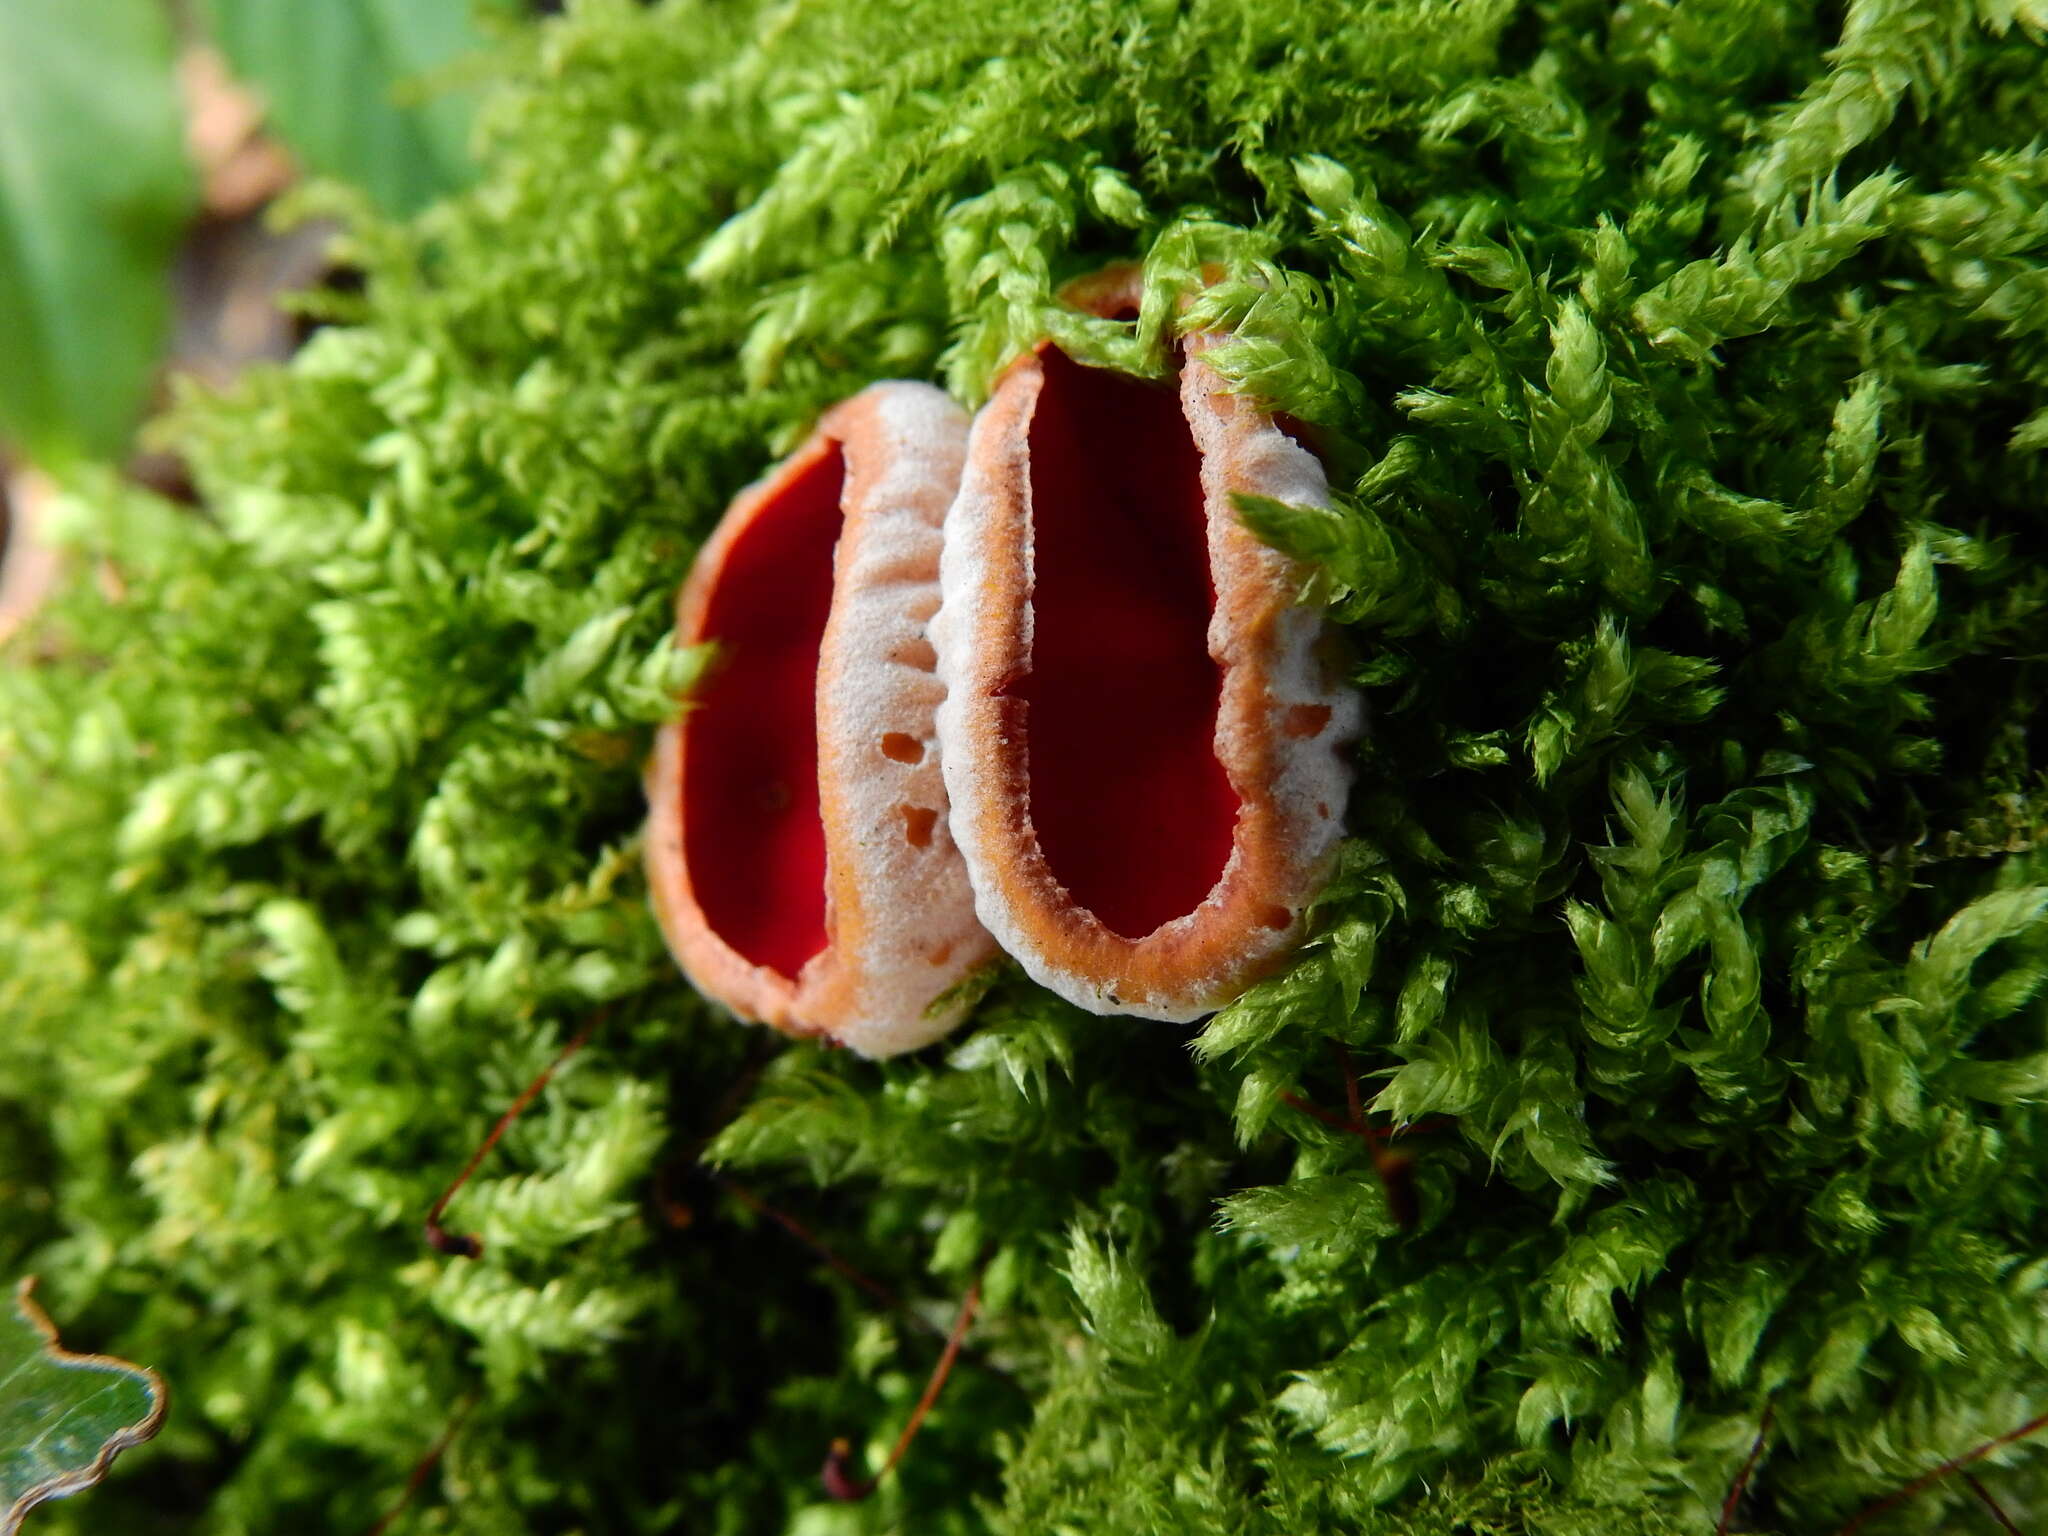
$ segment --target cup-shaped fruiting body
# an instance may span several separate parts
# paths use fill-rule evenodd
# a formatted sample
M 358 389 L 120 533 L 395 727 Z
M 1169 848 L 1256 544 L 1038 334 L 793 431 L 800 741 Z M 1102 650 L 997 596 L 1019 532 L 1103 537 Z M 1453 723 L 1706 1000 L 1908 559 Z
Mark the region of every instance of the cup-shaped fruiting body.
M 1242 492 L 1315 507 L 1329 502 L 1321 463 L 1202 360 L 1221 335 L 1193 335 L 1183 343 L 1176 388 L 1076 363 L 1048 340 L 1010 366 L 973 425 L 962 486 L 946 521 L 942 607 L 932 629 L 946 691 L 938 728 L 956 838 L 966 859 L 982 922 L 1034 979 L 1088 1010 L 1186 1022 L 1217 1009 L 1274 966 L 1301 937 L 1304 913 L 1334 854 L 1351 777 L 1344 749 L 1360 728 L 1360 703 L 1332 663 L 1323 619 L 1295 602 L 1300 571 L 1244 528 L 1231 498 Z M 1069 290 L 1069 300 L 1109 318 L 1137 312 L 1136 272 L 1126 269 Z
M 930 1010 L 938 996 L 993 953 L 950 830 L 933 717 L 941 693 L 926 625 L 937 606 L 941 523 L 959 481 L 967 419 L 941 391 L 916 383 L 882 383 L 833 408 L 799 451 L 738 497 L 701 553 L 678 598 L 678 643 L 717 642 L 717 661 L 681 719 L 660 731 L 648 773 L 647 865 L 654 908 L 673 955 L 700 991 L 740 1015 L 797 1035 L 824 1035 L 872 1057 L 926 1045 L 958 1022 L 961 1009 Z

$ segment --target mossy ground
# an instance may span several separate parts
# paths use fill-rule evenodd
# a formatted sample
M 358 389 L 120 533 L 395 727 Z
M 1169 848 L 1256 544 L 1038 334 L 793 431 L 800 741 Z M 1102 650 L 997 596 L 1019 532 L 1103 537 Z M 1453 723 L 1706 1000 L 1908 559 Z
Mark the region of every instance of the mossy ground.
M 183 405 L 166 431 L 196 466 L 202 513 L 89 484 L 66 513 L 76 579 L 0 670 L 0 1272 L 35 1271 L 67 1337 L 158 1366 L 177 1395 L 166 1435 L 106 1488 L 37 1516 L 51 1532 L 366 1530 L 445 1422 L 475 1406 L 404 1529 L 430 1531 L 1708 1532 L 1769 1408 L 1772 1426 L 1737 1528 L 1812 1533 L 2048 1406 L 2048 863 L 2037 703 L 2048 665 L 2048 16 L 2034 0 L 1329 0 L 697 0 L 648 8 L 594 0 L 506 45 L 480 188 L 402 228 L 353 215 L 352 255 L 369 276 L 289 369 Z M 661 951 L 637 867 L 638 765 L 689 664 L 667 645 L 668 603 L 697 538 L 824 405 L 881 376 L 937 377 L 972 405 L 1013 351 L 1049 329 L 1084 359 L 1156 371 L 1172 324 L 1235 326 L 1232 376 L 1322 432 L 1338 510 L 1247 509 L 1351 631 L 1373 716 L 1349 851 L 1300 964 L 1198 1034 L 1077 1014 L 1010 976 L 952 1045 L 887 1065 L 785 1046 L 722 1131 L 720 1106 L 766 1041 L 695 1002 Z M 816 1473 L 835 1434 L 877 1458 L 907 1414 L 937 1347 L 694 1169 L 711 1134 L 721 1163 L 940 1324 L 986 1260 L 977 1347 L 900 1475 L 864 1506 L 825 1504 Z M 601 1007 L 604 1022 L 449 1216 L 487 1241 L 475 1263 L 422 1247 L 426 1208 L 505 1103 Z M 1383 1122 L 1410 1121 L 1418 1220 L 1400 1225 L 1362 1145 L 1283 1102 L 1343 1103 L 1331 1041 L 1352 1052 Z M 1152 286 L 1135 328 L 1060 313 L 1059 282 L 1135 254 Z M 2040 1449 L 2019 1444 L 1981 1468 L 2015 1517 L 2048 1504 Z M 1868 1529 L 1992 1528 L 1953 1480 Z M 1208 264 L 1225 274 L 1176 322 L 1172 296 Z

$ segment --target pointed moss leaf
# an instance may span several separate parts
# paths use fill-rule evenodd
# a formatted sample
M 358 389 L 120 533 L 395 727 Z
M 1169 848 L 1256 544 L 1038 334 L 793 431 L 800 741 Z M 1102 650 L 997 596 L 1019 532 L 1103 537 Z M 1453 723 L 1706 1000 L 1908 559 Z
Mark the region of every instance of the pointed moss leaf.
M 13 1536 L 27 1511 L 38 1503 L 82 1490 L 101 1479 L 117 1454 L 155 1436 L 168 1403 L 164 1385 L 153 1372 L 109 1357 L 73 1354 L 60 1346 L 56 1329 L 31 1296 L 32 1278 L 19 1282 L 0 1330 L 0 1536 Z
M 1320 1017 L 1330 998 L 1333 980 L 1331 959 L 1324 954 L 1312 954 L 1279 977 L 1257 984 L 1213 1017 L 1193 1043 L 1197 1057 L 1206 1060 L 1242 1055 L 1270 1041 L 1287 1027 Z M 1352 954 L 1349 961 L 1355 978 L 1357 956 Z
M 1078 1228 L 1070 1232 L 1065 1273 L 1086 1319 L 1089 1332 L 1097 1338 L 1111 1357 L 1136 1366 L 1163 1363 L 1174 1339 L 1159 1314 L 1140 1272 L 1115 1247 L 1100 1245 Z
M 1328 604 L 1337 618 L 1382 629 L 1393 636 L 1409 635 L 1429 623 L 1436 611 L 1432 601 L 1436 588 L 1409 542 L 1368 505 L 1340 493 L 1331 508 L 1295 506 L 1262 496 L 1234 492 L 1232 500 L 1246 526 L 1261 539 L 1300 561 L 1314 573 L 1308 595 Z
M 1405 1124 L 1434 1114 L 1463 1114 L 1471 1110 L 1501 1067 L 1501 1051 L 1469 1018 L 1448 1027 L 1437 1027 L 1400 1051 L 1406 1060 L 1372 1102 L 1373 1110 Z M 1542 1109 L 1535 1109 L 1535 1117 L 1541 1119 Z
M 1296 1073 L 1292 1067 L 1276 1063 L 1268 1063 L 1252 1069 L 1240 1082 L 1233 1107 L 1233 1128 L 1239 1145 L 1249 1147 L 1257 1140 L 1280 1105 L 1280 1095 L 1291 1090 Z
M 634 615 L 632 608 L 620 606 L 594 616 L 578 627 L 558 649 L 535 664 L 523 682 L 526 703 L 536 716 L 550 716 L 570 708 L 578 692 L 603 665 Z
M 167 329 L 169 290 L 164 272 L 194 198 L 193 179 L 183 160 L 181 116 L 173 86 L 168 16 L 153 0 L 10 0 L 0 7 L 0 433 L 47 462 L 75 454 L 118 455 L 143 407 Z
M 1790 1293 L 1793 1285 L 1780 1264 L 1768 1260 L 1754 1259 L 1740 1266 L 1693 1277 L 1686 1285 L 1688 1304 L 1697 1308 L 1697 1330 L 1707 1350 L 1709 1367 L 1716 1383 L 1727 1388 L 1740 1385 L 1747 1377 L 1762 1337 Z
M 1673 1250 L 1697 1228 L 1700 1214 L 1698 1197 L 1689 1184 L 1677 1179 L 1663 1179 L 1642 1186 L 1637 1194 L 1600 1212 L 1581 1234 L 1572 1239 L 1545 1279 L 1544 1305 L 1560 1325 L 1584 1336 L 1606 1351 L 1617 1347 L 1621 1338 L 1614 1301 L 1616 1291 L 1628 1297 L 1664 1268 Z
M 1868 604 L 1859 605 L 1840 634 L 1839 664 L 1846 679 L 1861 684 L 1886 683 L 1929 663 L 1919 650 L 1921 640 L 1934 618 L 1936 609 L 1936 587 L 1931 546 L 1924 534 L 1905 551 L 1894 587 Z
M 986 1240 L 984 1226 L 978 1213 L 971 1208 L 955 1211 L 941 1228 L 933 1244 L 928 1266 L 933 1274 L 961 1273 L 968 1270 L 984 1247 Z
M 1581 304 L 1568 298 L 1552 327 L 1552 351 L 1545 368 L 1545 382 L 1551 396 L 1575 424 L 1574 430 L 1589 442 L 1601 436 L 1612 420 L 1613 408 L 1606 366 L 1606 353 L 1597 328 Z
M 1824 1227 L 1861 1235 L 1875 1234 L 1885 1226 L 1885 1219 L 1870 1203 L 1870 1177 L 1866 1171 L 1853 1170 L 1834 1175 L 1808 1204 L 1807 1213 L 1810 1219 Z
M 1635 302 L 1632 316 L 1654 346 L 1693 363 L 1704 362 L 1720 343 L 1766 330 L 1794 308 L 1799 289 L 1820 279 L 1886 230 L 1890 211 L 1905 179 L 1889 169 L 1864 179 L 1843 194 L 1830 182 L 1807 191 L 1803 207 L 1788 195 L 1720 257 L 1694 261 Z
M 1944 1077 L 1943 1082 L 1966 1096 L 1993 1103 L 2032 1104 L 2048 1101 L 2048 1051 L 2011 1061 L 1970 1063 L 1957 1067 Z
M 358 184 L 388 211 L 406 213 L 466 183 L 471 173 L 467 150 L 469 107 L 462 99 L 424 87 L 422 77 L 477 48 L 483 41 L 472 20 L 473 0 L 204 0 L 211 31 L 236 72 L 263 94 L 274 130 L 312 171 Z
M 1962 1001 L 1973 967 L 1995 945 L 2048 926 L 2048 886 L 2031 886 L 1995 892 L 1975 901 L 1951 918 L 1938 933 L 1918 947 L 1907 967 L 1907 991 L 1919 1006 L 1937 1017 L 1951 1013 Z
M 1884 1328 L 1884 1318 L 1875 1306 L 1866 1302 L 1843 1306 L 1835 1314 L 1810 1367 L 1807 1395 L 1812 1405 L 1824 1407 L 1847 1396 L 1852 1390 L 1866 1356 Z
M 954 1069 L 973 1072 L 999 1068 L 1018 1093 L 1028 1099 L 1043 1102 L 1055 1068 L 1065 1078 L 1074 1078 L 1076 1011 L 1043 998 L 1042 994 L 1025 1007 L 997 1007 L 947 1060 Z M 990 991 L 1017 973 L 1013 962 L 1000 958 L 970 972 L 927 1007 L 928 1017 L 962 1006 L 971 1011 Z
M 1096 211 L 1112 223 L 1131 229 L 1143 227 L 1149 217 L 1143 198 L 1120 172 L 1108 166 L 1097 166 L 1090 172 L 1087 185 L 1089 200 Z
M 475 1180 L 464 1189 L 450 1218 L 481 1234 L 488 1251 L 556 1248 L 613 1227 L 632 1215 L 631 1186 L 646 1176 L 666 1132 L 655 1096 L 646 1084 L 621 1083 L 610 1100 L 580 1119 L 568 1143 L 537 1173 Z
M 1774 113 L 1736 178 L 1736 186 L 1754 206 L 1763 207 L 1833 177 L 1851 151 L 1885 131 L 1909 95 L 1922 109 L 1938 95 L 1955 69 L 1955 25 L 1968 13 L 1965 6 L 1924 8 L 1885 0 L 1863 0 L 1846 8 L 1838 44 L 1827 56 L 1831 67 L 1809 83 L 1797 100 Z M 2001 0 L 1993 0 L 1985 19 L 1997 30 L 2008 18 Z M 2016 0 L 2024 7 L 2037 0 Z
M 1225 1229 L 1249 1233 L 1273 1248 L 1311 1250 L 1318 1261 L 1332 1264 L 1352 1257 L 1371 1241 L 1396 1235 L 1401 1227 L 1389 1207 L 1384 1184 L 1370 1172 L 1321 1175 L 1242 1191 L 1219 1202 L 1218 1222 Z
M 1894 1320 L 1894 1326 L 1900 1337 L 1908 1346 L 1922 1354 L 1949 1361 L 1961 1360 L 1964 1347 L 1927 1306 L 1916 1305 L 1905 1308 Z
M 1978 0 L 1977 9 L 1979 16 L 1987 27 L 2001 36 L 2017 25 L 2036 38 L 2048 33 L 2048 0 Z
M 1531 1045 L 1514 1064 L 1517 1106 L 1502 1124 L 1492 1145 L 1495 1158 L 1522 1157 L 1556 1183 L 1565 1186 L 1604 1184 L 1614 1180 L 1613 1166 L 1595 1152 L 1585 1124 L 1576 1086 L 1564 1050 L 1551 1041 Z
M 1923 1083 L 1913 1052 L 1904 1047 L 1887 1019 L 1872 1009 L 1851 1020 L 1847 1034 L 1858 1055 L 1872 1101 L 1898 1126 L 1911 1126 L 1919 1119 L 1923 1101 Z
M 1547 1436 L 1552 1425 L 1561 1421 L 1567 1425 L 1613 1393 L 1615 1370 L 1610 1362 L 1582 1354 L 1561 1354 L 1546 1360 L 1542 1370 L 1518 1401 L 1515 1420 L 1515 1436 L 1523 1445 L 1536 1446 Z
M 1330 962 L 1331 974 L 1339 989 L 1346 1011 L 1355 1013 L 1366 988 L 1373 977 L 1378 951 L 1378 940 L 1383 924 L 1364 918 L 1350 918 L 1333 926 L 1324 939 Z
M 937 1018 L 955 1009 L 970 1013 L 1003 980 L 1018 973 L 1018 968 L 1005 957 L 999 956 L 970 970 L 951 986 L 940 992 L 925 1008 L 922 1017 L 929 1019 Z M 962 1067 L 978 1067 L 987 1063 L 990 1057 L 963 1058 L 956 1053 L 952 1064 Z M 1070 1064 L 1062 1058 L 1062 1065 Z
M 1802 536 L 1810 545 L 1833 536 L 1860 514 L 1868 502 L 1875 480 L 1883 397 L 1881 376 L 1872 371 L 1859 376 L 1852 390 L 1836 405 L 1818 476 L 1810 489 Z
M 624 718 L 649 724 L 660 724 L 678 718 L 685 708 L 685 700 L 711 666 L 719 650 L 714 642 L 678 647 L 671 632 L 634 664 L 614 694 L 614 701 Z
M 1461 768 L 1478 769 L 1506 766 L 1511 760 L 1507 731 L 1494 731 L 1483 733 L 1452 733 L 1445 738 L 1446 757 L 1453 765 Z
M 538 1376 L 548 1355 L 586 1353 L 622 1338 L 634 1316 L 644 1312 L 657 1286 L 642 1278 L 628 1277 L 620 1283 L 603 1283 L 557 1274 L 540 1286 L 521 1285 L 508 1271 L 488 1263 L 451 1262 L 436 1269 L 425 1299 L 442 1318 L 481 1337 L 488 1368 L 508 1374 Z
M 1449 957 L 1439 953 L 1426 953 L 1417 957 L 1404 980 L 1396 1006 L 1395 1019 L 1396 1039 L 1404 1044 L 1416 1040 L 1436 1025 L 1443 1015 L 1450 990 L 1454 967 Z

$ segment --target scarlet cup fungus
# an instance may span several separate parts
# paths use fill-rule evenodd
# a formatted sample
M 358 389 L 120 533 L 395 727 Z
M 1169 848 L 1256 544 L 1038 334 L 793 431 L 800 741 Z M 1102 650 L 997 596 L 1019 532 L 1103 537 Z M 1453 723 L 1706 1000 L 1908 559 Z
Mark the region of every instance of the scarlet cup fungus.
M 1340 751 L 1360 724 L 1357 696 L 1328 672 L 1320 617 L 1293 602 L 1298 582 L 1290 562 L 1243 527 L 1231 498 L 1240 493 L 1326 506 L 1321 464 L 1202 360 L 1223 335 L 1194 335 L 1184 342 L 1176 389 L 1077 363 L 1048 340 L 1014 362 L 973 424 L 964 479 L 946 523 L 942 608 L 932 627 L 946 693 L 938 724 L 955 837 L 966 859 L 982 921 L 1033 978 L 1088 1010 L 1187 1021 L 1220 1007 L 1291 949 L 1338 838 L 1350 776 Z M 1068 300 L 1107 318 L 1137 310 L 1137 269 L 1123 267 L 1074 287 Z
M 936 606 L 941 521 L 958 482 L 967 418 L 941 391 L 916 383 L 882 383 L 833 408 L 803 448 L 736 499 L 700 555 L 678 599 L 678 643 L 718 642 L 720 660 L 682 719 L 662 729 L 648 773 L 648 868 L 653 904 L 674 956 L 701 991 L 740 1015 L 797 1035 L 823 1035 L 872 1057 L 928 1044 L 957 1022 L 961 1009 L 926 1010 L 994 948 L 974 916 L 967 877 L 949 833 L 932 716 L 941 693 L 925 626 Z

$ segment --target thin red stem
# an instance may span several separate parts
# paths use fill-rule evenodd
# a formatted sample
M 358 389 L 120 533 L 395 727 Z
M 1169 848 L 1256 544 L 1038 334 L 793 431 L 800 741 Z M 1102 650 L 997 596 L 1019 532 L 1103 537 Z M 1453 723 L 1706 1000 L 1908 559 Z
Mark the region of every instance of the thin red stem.
M 1392 1128 L 1384 1133 L 1371 1126 L 1364 1112 L 1358 1074 L 1355 1069 L 1350 1051 L 1342 1042 L 1331 1041 L 1345 1087 L 1348 1115 L 1341 1118 L 1308 1102 L 1292 1092 L 1282 1092 L 1279 1097 L 1283 1103 L 1315 1118 L 1332 1128 L 1356 1135 L 1370 1148 L 1376 1151 L 1383 1149 L 1385 1142 L 1397 1139 L 1405 1129 L 1425 1133 L 1446 1128 L 1455 1123 L 1455 1117 L 1443 1116 Z
M 1314 1118 L 1333 1129 L 1357 1136 L 1365 1144 L 1377 1170 L 1384 1176 L 1392 1166 L 1405 1165 L 1407 1160 L 1404 1154 L 1389 1152 L 1385 1147 L 1380 1134 L 1368 1124 L 1347 1120 L 1319 1107 L 1291 1092 L 1283 1091 L 1279 1096 L 1282 1103 Z
M 2013 1430 L 1985 1442 L 1960 1456 L 1942 1463 L 1903 1488 L 1865 1507 L 1837 1532 L 1837 1536 L 1850 1536 L 1868 1520 L 1906 1501 L 1934 1484 L 1982 1459 L 1999 1448 L 2025 1438 L 2048 1426 L 2048 1413 L 2044 1413 Z
M 586 1044 L 610 1011 L 601 1008 L 516 1098 L 504 1112 L 460 1172 L 429 1209 L 424 1228 L 425 1241 L 438 1252 L 470 1259 L 478 1258 L 483 1250 L 483 1240 L 475 1234 L 450 1233 L 443 1227 L 441 1218 L 450 1204 L 512 1124 L 524 1112 L 561 1067 Z
M 1294 1095 L 1283 1091 L 1280 1101 L 1338 1130 L 1358 1137 L 1363 1144 L 1386 1194 L 1389 1210 L 1399 1228 L 1411 1228 L 1419 1218 L 1413 1178 L 1413 1159 L 1409 1154 L 1389 1151 L 1386 1143 L 1401 1132 L 1399 1126 L 1385 1136 L 1367 1121 L 1358 1074 L 1349 1050 L 1341 1041 L 1331 1041 L 1346 1094 L 1347 1115 L 1342 1119 Z M 1446 1122 L 1433 1120 L 1415 1128 L 1427 1130 Z
M 466 1396 L 454 1416 L 409 1475 L 398 1501 L 366 1532 L 366 1536 L 383 1536 L 412 1503 L 477 1405 L 480 1395 L 474 1390 Z
M 940 1358 L 915 1408 L 881 1468 L 871 1477 L 860 1481 L 850 1476 L 851 1447 L 845 1439 L 834 1440 L 822 1471 L 822 1481 L 829 1498 L 850 1502 L 865 1499 L 901 1462 L 948 1379 L 960 1355 L 964 1339 L 978 1309 L 982 1276 L 978 1273 L 967 1291 Z
M 1960 1475 L 2002 1528 L 2012 1536 L 2024 1536 L 2018 1526 L 1974 1474 L 1966 1471 Z
M 1356 1129 L 1344 1119 L 1309 1102 L 1290 1091 L 1283 1091 L 1279 1096 L 1281 1103 L 1308 1115 L 1333 1129 L 1355 1134 Z
M 857 1268 L 838 1254 L 799 1220 L 764 1201 L 747 1187 L 724 1175 L 713 1173 L 712 1177 L 728 1193 L 749 1209 L 773 1222 L 813 1251 L 837 1273 L 867 1293 L 888 1309 L 899 1314 L 915 1318 L 893 1291 Z
M 651 1185 L 652 1202 L 670 1228 L 677 1231 L 688 1229 L 696 1220 L 696 1212 L 690 1204 L 674 1195 L 671 1187 L 673 1164 L 663 1164 L 656 1168 Z
M 696 1143 L 688 1161 L 695 1162 L 702 1151 L 718 1133 L 735 1118 L 763 1075 L 767 1066 L 779 1052 L 782 1043 L 764 1032 L 762 1037 L 752 1046 L 743 1060 L 740 1070 L 727 1086 L 710 1118 L 710 1127 Z
M 740 1069 L 724 1091 L 710 1118 L 708 1129 L 690 1143 L 688 1151 L 657 1167 L 653 1177 L 651 1193 L 656 1208 L 671 1228 L 679 1231 L 693 1224 L 695 1213 L 689 1204 L 671 1194 L 673 1176 L 685 1166 L 700 1166 L 701 1155 L 718 1133 L 733 1120 L 779 1049 L 779 1044 L 765 1032 L 756 1032 L 764 1036 L 751 1047 Z
M 1332 1044 L 1336 1055 L 1346 1095 L 1348 1124 L 1366 1136 L 1370 1145 L 1378 1147 L 1380 1137 L 1368 1124 L 1364 1114 L 1358 1077 L 1350 1051 L 1342 1042 L 1333 1040 Z
M 1716 1536 L 1726 1536 L 1741 1498 L 1748 1486 L 1772 1426 L 1775 1402 L 1767 1401 L 1759 1427 L 1748 1454 L 1724 1501 L 1716 1528 Z

